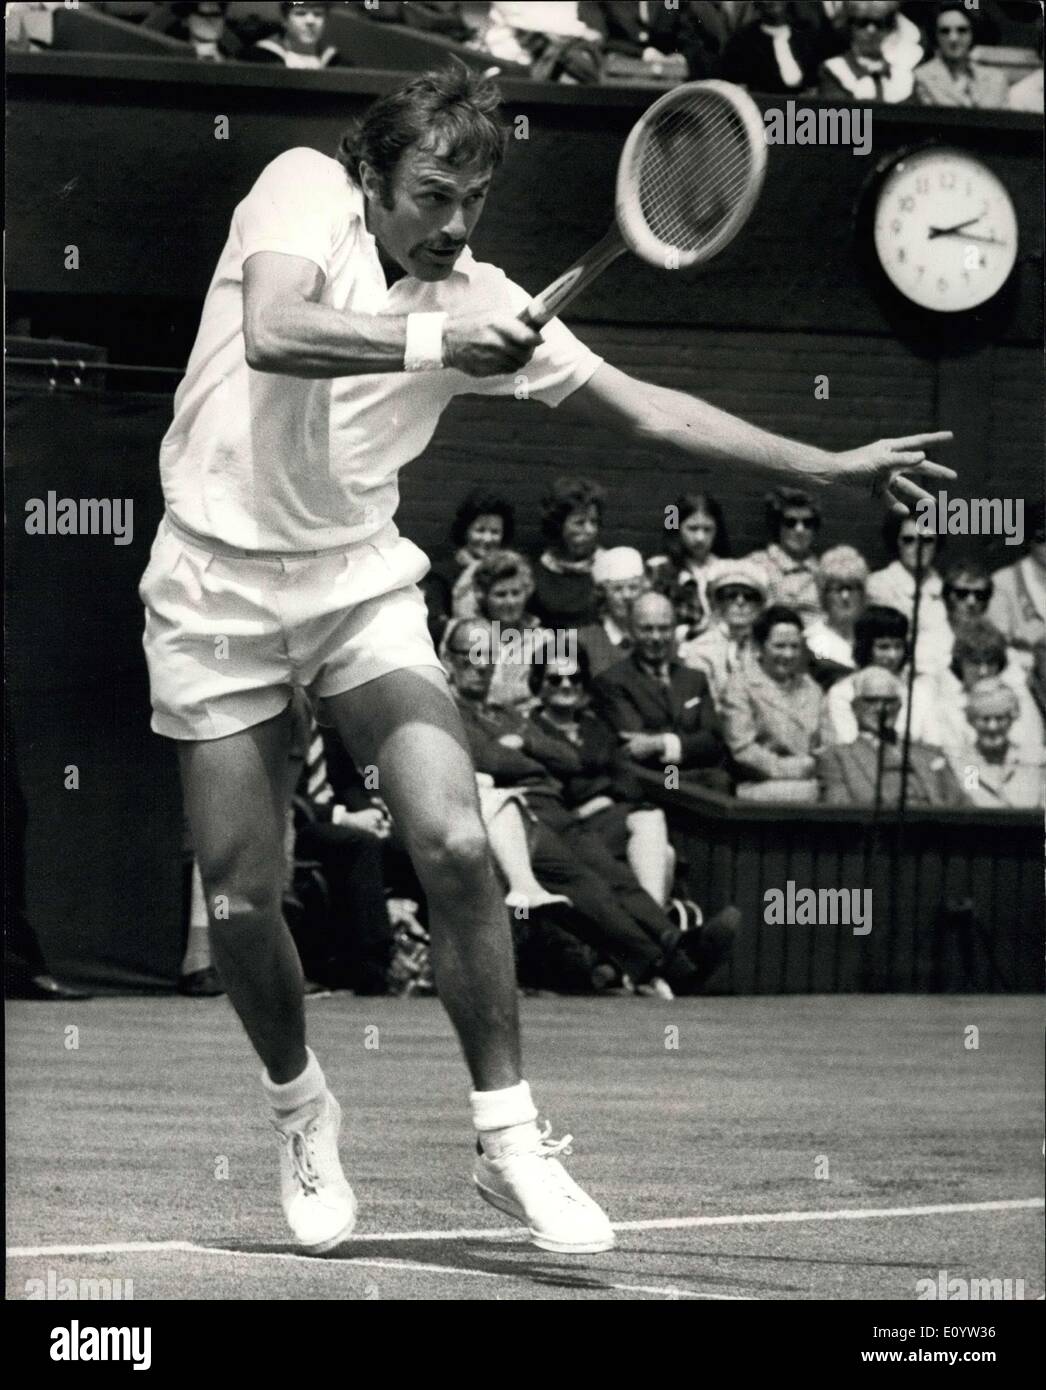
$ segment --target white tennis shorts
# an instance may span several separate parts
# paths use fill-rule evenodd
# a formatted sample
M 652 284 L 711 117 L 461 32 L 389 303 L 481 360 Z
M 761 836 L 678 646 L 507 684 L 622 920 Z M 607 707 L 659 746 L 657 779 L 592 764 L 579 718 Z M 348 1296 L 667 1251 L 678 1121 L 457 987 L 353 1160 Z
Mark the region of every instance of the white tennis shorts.
M 189 534 L 168 515 L 160 524 L 138 592 L 147 610 L 143 642 L 150 676 L 153 731 L 181 741 L 222 738 L 274 717 L 285 708 L 296 685 L 321 701 L 401 668 L 441 665 L 428 632 L 426 606 L 417 584 L 430 567 L 424 552 L 392 528 L 367 541 L 339 550 L 287 555 L 239 550 Z

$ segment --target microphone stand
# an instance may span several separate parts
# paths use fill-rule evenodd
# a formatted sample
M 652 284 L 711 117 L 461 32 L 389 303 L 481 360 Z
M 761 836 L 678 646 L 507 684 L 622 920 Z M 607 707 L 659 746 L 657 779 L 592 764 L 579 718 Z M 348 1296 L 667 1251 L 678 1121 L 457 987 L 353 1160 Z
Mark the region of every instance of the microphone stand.
M 898 849 L 900 845 L 900 829 L 903 825 L 905 817 L 910 767 L 910 750 L 914 684 L 916 669 L 916 649 L 918 637 L 922 587 L 925 576 L 924 551 L 920 532 L 916 552 L 915 586 L 910 637 L 909 666 L 907 684 L 907 704 L 903 737 L 898 808 Z

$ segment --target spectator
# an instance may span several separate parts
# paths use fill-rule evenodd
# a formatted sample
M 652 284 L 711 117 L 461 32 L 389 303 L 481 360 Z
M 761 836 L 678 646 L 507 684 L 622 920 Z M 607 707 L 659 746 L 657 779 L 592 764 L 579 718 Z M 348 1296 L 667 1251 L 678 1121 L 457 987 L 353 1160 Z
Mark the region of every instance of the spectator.
M 602 60 L 602 34 L 579 18 L 577 0 L 491 0 L 488 24 L 482 40 L 484 46 L 495 58 L 529 67 L 532 80 L 588 84 L 600 81 Z
M 1041 41 L 1040 37 L 1040 64 L 1010 87 L 1008 93 L 1008 106 L 1010 110 L 1044 114 L 1044 72 L 1042 64 Z
M 936 55 L 917 69 L 914 75 L 915 94 L 921 105 L 990 109 L 1006 108 L 1009 87 L 1003 74 L 973 61 L 970 56 L 974 41 L 973 18 L 968 8 L 954 0 L 939 7 L 935 23 Z
M 322 921 L 304 917 L 296 923 L 295 936 L 307 975 L 320 985 L 348 987 L 363 995 L 386 993 L 386 973 L 391 961 L 393 930 L 386 904 L 385 848 L 394 830 L 386 808 L 365 798 L 353 809 L 331 785 L 323 736 L 304 693 L 298 690 L 292 702 L 293 728 L 290 754 L 292 768 L 300 768 L 295 801 L 296 855 L 320 866 L 327 889 L 327 910 Z
M 595 681 L 594 696 L 597 710 L 622 740 L 629 757 L 642 766 L 661 768 L 670 763 L 686 773 L 686 779 L 722 791 L 730 791 L 731 782 L 724 768 L 725 750 L 721 727 L 706 676 L 702 672 L 684 667 L 673 655 L 674 614 L 670 602 L 661 595 L 649 593 L 636 600 L 632 609 L 633 651 Z
M 53 12 L 63 8 L 63 0 L 57 0 L 57 3 L 27 2 L 17 1 L 6 5 L 4 14 L 5 30 L 5 46 L 18 51 L 48 51 L 53 43 Z
M 1037 708 L 1042 718 L 1046 723 L 1046 638 L 1041 642 L 1037 643 L 1032 652 L 1032 666 L 1028 678 L 1028 687 Z
M 603 488 L 587 479 L 561 477 L 548 489 L 542 500 L 542 529 L 547 545 L 534 569 L 535 587 L 532 609 L 549 628 L 577 628 L 597 621 L 596 595 L 592 573 L 593 563 L 600 550 L 599 541 L 605 498 Z
M 715 23 L 714 6 L 678 4 L 670 8 L 659 0 L 608 0 L 605 4 L 581 0 L 579 18 L 601 34 L 608 70 L 613 72 L 614 59 L 623 58 L 642 65 L 652 78 L 679 81 L 713 77 L 723 33 Z M 635 67 L 629 67 L 629 72 L 635 76 Z
M 457 571 L 451 590 L 451 611 L 454 618 L 475 617 L 478 613 L 478 602 L 472 581 L 476 565 L 498 551 L 511 547 L 514 535 L 515 515 L 513 505 L 501 496 L 484 488 L 477 488 L 469 493 L 458 508 L 451 530 L 451 538 L 456 547 L 455 560 Z
M 528 709 L 533 700 L 528 679 L 530 664 L 542 660 L 546 635 L 537 618 L 524 610 L 534 587 L 531 567 L 523 556 L 514 551 L 502 550 L 490 555 L 476 566 L 472 576 L 480 615 L 494 624 L 501 643 L 494 659 L 492 675 L 487 698 L 489 704 L 506 708 Z
M 607 725 L 590 711 L 593 678 L 581 649 L 575 659 L 554 659 L 531 670 L 531 686 L 539 697 L 539 707 L 529 716 L 528 727 L 545 736 L 539 742 L 526 739 L 525 749 L 543 763 L 560 781 L 564 801 L 588 830 L 597 834 L 616 859 L 625 858 L 641 888 L 663 908 L 670 908 L 680 929 L 702 932 L 702 957 L 708 970 L 717 962 L 735 931 L 739 915 L 734 907 L 727 907 L 705 924 L 701 909 L 689 898 L 672 898 L 677 858 L 669 839 L 666 819 L 661 809 L 649 803 L 618 742 Z
M 1000 680 L 988 678 L 975 683 L 969 693 L 966 710 L 973 737 L 973 749 L 951 756 L 952 768 L 972 805 L 988 809 L 1028 809 L 1041 806 L 1043 799 L 1043 766 L 1046 756 L 1040 747 L 1037 757 L 1030 761 L 1023 758 L 1011 736 L 1020 711 L 1017 697 L 1012 688 Z
M 424 32 L 437 33 L 458 43 L 468 43 L 474 38 L 474 32 L 468 21 L 461 0 L 410 0 L 410 3 L 402 5 L 402 19 L 406 25 Z M 375 15 L 376 10 L 386 8 L 383 4 L 373 8 L 369 13 Z
M 592 676 L 583 647 L 573 656 L 551 657 L 544 664 L 531 666 L 530 681 L 537 703 L 529 715 L 524 745 L 560 782 L 564 803 L 620 858 L 624 854 L 641 887 L 664 908 L 671 895 L 675 861 L 663 812 L 647 803 L 643 788 L 634 774 L 614 732 L 590 710 Z M 541 738 L 526 737 L 537 732 Z
M 867 607 L 855 624 L 854 659 L 859 670 L 874 667 L 884 669 L 898 677 L 903 697 L 897 725 L 903 732 L 907 727 L 908 669 L 909 651 L 907 618 L 896 609 L 877 605 Z M 849 744 L 857 738 L 858 728 L 853 709 L 855 676 L 847 676 L 834 683 L 828 691 L 826 699 L 830 741 L 836 744 Z M 935 686 L 931 677 L 915 676 L 913 688 L 913 711 L 910 736 L 929 744 L 934 742 L 934 714 Z
M 569 896 L 575 912 L 558 920 L 570 922 L 578 937 L 616 965 L 635 989 L 670 999 L 676 990 L 696 990 L 719 961 L 728 942 L 702 941 L 702 933 L 680 930 L 639 884 L 634 875 L 564 802 L 560 785 L 535 754 L 541 751 L 545 735 L 533 725 L 527 726 L 516 713 L 488 706 L 485 695 L 492 669 L 490 623 L 472 619 L 458 625 L 447 644 L 448 672 L 477 770 L 493 778 L 497 786 L 518 788 L 532 817 L 531 857 L 538 880 L 548 889 L 558 889 Z
M 201 0 L 197 3 L 183 3 L 176 0 L 172 3 L 159 5 L 154 14 L 144 20 L 142 28 L 155 30 L 192 46 L 197 60 L 219 63 L 243 58 L 247 52 L 245 45 L 225 16 L 229 5 L 218 0 Z
M 675 638 L 676 649 L 695 640 L 708 627 L 708 612 L 701 602 L 698 587 L 694 582 L 679 581 L 672 589 L 667 596 L 672 605 L 676 617 Z
M 936 742 L 950 754 L 962 754 L 969 746 L 972 737 L 966 711 L 968 695 L 978 681 L 990 677 L 999 677 L 1013 690 L 1018 701 L 1019 715 L 1010 734 L 1022 761 L 1033 762 L 1045 743 L 1043 722 L 1028 686 L 1027 673 L 1007 646 L 1001 633 L 984 619 L 974 619 L 963 623 L 956 633 L 950 667 L 937 676 L 935 694 Z
M 1003 634 L 1008 644 L 1029 653 L 1046 640 L 1046 509 L 1040 500 L 1027 507 L 1027 531 L 1030 537 L 1029 551 L 1022 559 L 995 572 L 993 576 L 993 590 L 987 612 L 988 618 Z
M 867 596 L 870 603 L 893 608 L 903 613 L 911 626 L 913 614 L 917 570 L 921 562 L 922 572 L 919 612 L 919 628 L 915 648 L 915 663 L 918 674 L 934 674 L 946 668 L 951 653 L 952 635 L 943 598 L 943 582 L 934 564 L 943 547 L 943 538 L 926 534 L 919 520 L 913 516 L 890 512 L 883 522 L 883 537 L 889 551 L 896 556 L 886 567 L 870 574 L 867 585 Z
M 850 45 L 845 53 L 826 59 L 819 68 L 819 92 L 821 96 L 894 104 L 908 101 L 913 91 L 913 69 L 923 56 L 917 27 L 898 13 L 898 7 L 884 0 L 848 0 L 846 11 Z M 892 59 L 887 52 L 887 37 Z
M 251 62 L 283 66 L 290 69 L 322 69 L 345 65 L 336 48 L 325 42 L 329 4 L 306 0 L 305 3 L 281 3 L 282 30 L 279 34 L 261 39 L 242 55 Z
M 812 547 L 821 524 L 820 512 L 806 491 L 782 486 L 766 496 L 765 518 L 770 543 L 764 550 L 753 552 L 746 557 L 748 564 L 758 565 L 766 572 L 768 602 L 792 607 L 799 613 L 805 628 L 824 618 L 820 594 L 820 568 Z
M 880 806 L 892 808 L 899 804 L 904 752 L 898 741 L 897 725 L 903 698 L 901 683 L 886 670 L 870 665 L 855 676 L 853 710 L 859 733 L 854 742 L 825 749 L 819 760 L 819 773 L 825 804 L 832 806 Z M 936 749 L 914 741 L 909 744 L 906 806 L 955 809 L 967 803 L 945 757 Z
M 601 551 L 594 561 L 592 575 L 596 589 L 600 618 L 596 623 L 586 625 L 579 630 L 577 636 L 593 675 L 598 676 L 631 650 L 630 617 L 632 604 L 645 589 L 645 572 L 641 554 L 632 547 L 616 547 Z
M 803 669 L 802 622 L 797 612 L 783 605 L 772 605 L 754 622 L 753 635 L 758 663 L 735 672 L 728 682 L 723 701 L 723 720 L 727 743 L 735 765 L 749 782 L 768 784 L 763 792 L 747 792 L 753 798 L 777 799 L 779 795 L 802 800 L 816 798 L 816 784 L 811 782 L 825 722 L 824 698 L 818 686 Z M 741 786 L 737 795 L 747 795 Z
M 854 647 L 856 636 L 856 624 L 864 608 L 868 567 L 862 556 L 853 547 L 842 545 L 831 549 L 822 555 L 820 565 L 821 598 L 826 617 L 805 630 L 805 643 L 815 667 L 813 674 L 825 688 L 855 669 Z
M 756 658 L 751 628 L 766 602 L 767 585 L 764 571 L 746 561 L 723 561 L 708 587 L 713 617 L 713 623 L 694 640 L 679 647 L 679 658 L 685 665 L 706 675 L 717 709 L 721 710 L 723 697 L 729 679 L 738 670 L 747 668 Z
M 910 0 L 903 5 L 900 0 L 890 0 L 888 8 L 892 15 L 892 24 L 885 34 L 882 44 L 883 56 L 895 70 L 905 69 L 912 73 L 928 56 L 926 40 L 921 25 L 926 13 L 925 0 Z M 905 10 L 912 12 L 906 15 Z
M 728 80 L 745 86 L 759 93 L 794 94 L 811 89 L 817 81 L 818 53 L 815 37 L 804 25 L 796 23 L 796 7 L 782 0 L 755 0 L 756 20 L 733 34 L 723 55 L 721 75 Z
M 720 561 L 731 554 L 724 516 L 719 502 L 708 493 L 690 492 L 680 497 L 674 505 L 673 514 L 678 530 L 663 554 L 652 557 L 647 563 L 652 587 L 669 596 L 688 583 L 695 586 L 699 616 L 696 621 L 698 633 L 708 627 L 711 619 L 708 585 L 720 567 Z

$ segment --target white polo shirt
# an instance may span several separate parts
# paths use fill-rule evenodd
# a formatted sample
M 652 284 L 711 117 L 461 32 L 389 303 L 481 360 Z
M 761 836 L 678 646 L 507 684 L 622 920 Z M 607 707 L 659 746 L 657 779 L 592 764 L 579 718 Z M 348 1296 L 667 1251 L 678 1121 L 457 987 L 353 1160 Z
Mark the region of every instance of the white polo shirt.
M 396 530 L 391 523 L 399 501 L 397 472 L 427 447 L 444 408 L 457 394 L 514 395 L 521 384 L 515 375 L 475 378 L 451 369 L 415 373 L 397 372 L 311 380 L 255 371 L 247 365 L 243 326 L 243 266 L 252 253 L 272 251 L 309 259 L 325 273 L 321 302 L 340 310 L 401 316 L 413 311 L 518 312 L 530 297 L 493 265 L 476 262 L 467 247 L 445 281 L 427 283 L 405 276 L 388 289 L 375 241 L 365 225 L 363 196 L 337 161 L 308 148 L 296 148 L 271 161 L 234 213 L 229 235 L 210 286 L 187 372 L 174 397 L 174 419 L 160 447 L 161 473 L 166 505 L 176 521 L 198 534 L 240 548 L 289 552 L 335 548 Z M 553 407 L 587 381 L 602 362 L 556 319 L 543 330 L 543 342 L 522 372 L 527 394 Z

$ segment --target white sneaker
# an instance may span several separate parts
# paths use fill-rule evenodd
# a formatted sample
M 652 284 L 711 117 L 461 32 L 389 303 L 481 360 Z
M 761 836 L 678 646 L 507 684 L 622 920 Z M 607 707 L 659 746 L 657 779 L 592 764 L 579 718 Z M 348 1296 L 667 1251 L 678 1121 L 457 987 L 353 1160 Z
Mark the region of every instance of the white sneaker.
M 332 1250 L 350 1235 L 355 1226 L 357 1210 L 356 1198 L 343 1172 L 337 1150 L 342 1112 L 338 1103 L 329 1091 L 285 1120 L 274 1120 L 274 1126 L 280 1139 L 280 1164 L 281 1198 L 285 1216 L 298 1243 L 310 1253 L 321 1254 Z
M 480 1196 L 492 1206 L 527 1225 L 533 1243 L 543 1250 L 567 1254 L 596 1253 L 610 1250 L 615 1244 L 614 1232 L 605 1213 L 572 1179 L 558 1160 L 558 1155 L 570 1155 L 571 1135 L 555 1142 L 549 1138 L 551 1126 L 546 1124 L 536 1149 L 493 1160 L 481 1152 L 476 1158 L 473 1176 Z
M 661 977 L 655 975 L 643 984 L 634 987 L 634 994 L 645 997 L 655 997 L 667 1001 L 674 1001 L 676 996 L 668 982 Z

